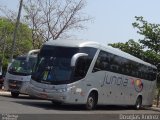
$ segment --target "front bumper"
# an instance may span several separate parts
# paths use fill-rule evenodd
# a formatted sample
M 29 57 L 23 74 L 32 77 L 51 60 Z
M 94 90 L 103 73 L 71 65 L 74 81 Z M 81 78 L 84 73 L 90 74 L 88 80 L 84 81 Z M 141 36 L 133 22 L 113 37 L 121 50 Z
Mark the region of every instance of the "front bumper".
M 22 81 L 10 80 L 6 80 L 4 84 L 4 89 L 8 91 L 21 93 L 24 94 L 28 94 L 28 91 L 29 81 Z
M 67 96 L 68 92 L 65 92 L 61 93 L 54 90 L 48 90 L 36 87 L 31 84 L 30 84 L 28 88 L 28 94 L 31 96 L 37 97 L 43 99 L 49 100 L 53 101 L 51 100 L 55 101 L 59 101 L 63 103 L 68 103 L 69 99 Z

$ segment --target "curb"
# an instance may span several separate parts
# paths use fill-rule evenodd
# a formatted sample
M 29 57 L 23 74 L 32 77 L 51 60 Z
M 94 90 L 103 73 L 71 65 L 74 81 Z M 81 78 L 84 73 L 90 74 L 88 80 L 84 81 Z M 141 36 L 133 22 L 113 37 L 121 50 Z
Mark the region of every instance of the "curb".
M 145 107 L 146 110 L 150 110 L 160 112 L 160 108 L 158 108 L 153 106 L 151 107 Z
M 0 91 L 0 95 L 11 95 L 11 93 L 7 91 L 1 90 Z
M 11 92 L 4 90 L 4 86 L 3 85 L 1 90 L 0 88 L 0 95 L 11 95 Z

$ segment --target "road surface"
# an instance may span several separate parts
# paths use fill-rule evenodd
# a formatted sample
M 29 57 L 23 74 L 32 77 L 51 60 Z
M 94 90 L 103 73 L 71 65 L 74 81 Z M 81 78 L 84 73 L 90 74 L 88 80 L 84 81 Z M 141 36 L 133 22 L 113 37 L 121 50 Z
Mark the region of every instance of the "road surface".
M 55 105 L 50 102 L 51 101 L 34 99 L 26 95 L 22 95 L 18 98 L 13 98 L 9 95 L 0 95 L 0 112 L 1 114 L 0 119 L 5 120 L 8 118 L 12 119 L 13 118 L 16 120 L 51 120 L 49 119 L 56 120 L 133 120 L 131 119 L 138 120 L 140 119 L 145 120 L 151 120 L 150 117 L 153 120 L 160 120 L 160 112 L 149 110 L 144 109 L 140 110 L 135 110 L 131 107 L 117 106 L 98 106 L 96 110 L 91 111 L 85 110 L 83 106 L 71 105 Z

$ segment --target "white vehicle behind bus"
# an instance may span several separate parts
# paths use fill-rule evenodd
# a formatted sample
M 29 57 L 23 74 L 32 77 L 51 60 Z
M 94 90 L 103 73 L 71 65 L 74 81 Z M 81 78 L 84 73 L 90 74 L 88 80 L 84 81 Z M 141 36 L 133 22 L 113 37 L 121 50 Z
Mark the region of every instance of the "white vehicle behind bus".
M 156 66 L 152 65 L 137 58 L 129 54 L 108 46 L 103 46 L 95 42 L 76 40 L 59 40 L 55 41 L 49 41 L 44 44 L 41 49 L 39 53 L 37 62 L 35 68 L 32 75 L 29 87 L 29 94 L 33 96 L 45 99 L 50 100 L 54 103 L 77 104 L 85 104 L 86 108 L 90 110 L 95 108 L 97 104 L 98 105 L 131 105 L 138 109 L 143 105 L 149 106 L 152 105 L 153 98 L 156 85 L 156 74 L 157 70 Z
M 4 89 L 11 92 L 12 97 L 18 97 L 20 93 L 21 94 L 28 94 L 28 86 L 31 78 L 32 70 L 36 62 L 37 58 L 37 52 L 38 54 L 39 50 L 32 50 L 30 51 L 29 51 L 27 55 L 24 55 L 16 57 L 15 61 L 14 59 L 13 61 L 8 67 L 8 69 L 5 77 L 4 84 Z

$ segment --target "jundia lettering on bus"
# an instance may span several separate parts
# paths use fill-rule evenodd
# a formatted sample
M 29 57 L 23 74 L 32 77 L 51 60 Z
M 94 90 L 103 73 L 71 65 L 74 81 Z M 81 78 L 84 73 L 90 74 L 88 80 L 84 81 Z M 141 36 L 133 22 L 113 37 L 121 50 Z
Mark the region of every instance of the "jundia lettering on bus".
M 127 86 L 128 84 L 128 78 L 121 76 L 117 76 L 113 75 L 109 76 L 110 75 L 106 74 L 104 80 L 106 85 L 107 84 L 121 86 Z

